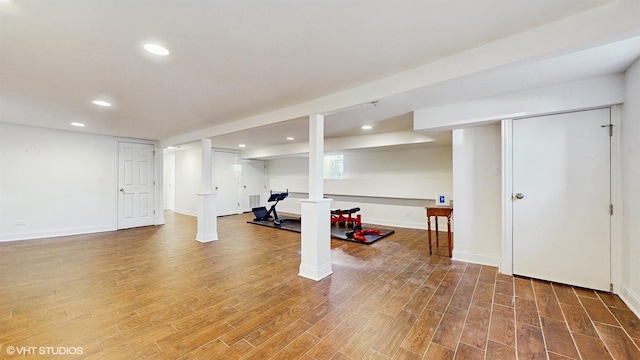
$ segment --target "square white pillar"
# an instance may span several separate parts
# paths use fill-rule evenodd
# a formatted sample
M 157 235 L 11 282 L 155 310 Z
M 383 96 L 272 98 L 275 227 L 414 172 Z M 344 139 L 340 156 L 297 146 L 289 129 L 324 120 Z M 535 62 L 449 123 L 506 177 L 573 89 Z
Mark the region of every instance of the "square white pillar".
M 301 231 L 301 260 L 299 276 L 318 281 L 332 274 L 331 253 L 331 242 L 330 206 L 332 199 L 327 199 L 313 200 L 304 198 L 301 202 Z
M 198 195 L 197 212 L 197 229 L 196 240 L 200 242 L 209 242 L 218 240 L 217 225 L 216 193 L 203 193 Z
M 324 145 L 324 116 L 318 114 L 309 116 L 309 199 L 314 200 L 318 200 L 323 198 L 323 167 Z
M 217 225 L 216 193 L 212 193 L 212 152 L 211 139 L 206 138 L 201 140 L 202 168 L 202 180 L 201 178 L 202 193 L 198 194 L 197 205 L 197 229 L 196 240 L 200 242 L 208 242 L 218 240 Z

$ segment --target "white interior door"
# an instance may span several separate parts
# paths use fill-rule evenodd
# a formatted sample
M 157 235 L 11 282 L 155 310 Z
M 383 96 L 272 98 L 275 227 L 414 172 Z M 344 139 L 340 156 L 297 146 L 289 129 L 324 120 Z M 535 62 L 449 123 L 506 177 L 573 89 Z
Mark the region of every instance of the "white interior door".
M 610 138 L 609 134 L 610 114 L 609 109 L 594 110 L 517 120 L 513 120 L 513 273 L 530 277 L 595 289 L 609 291 L 611 279 L 610 266 Z
M 154 180 L 153 145 L 146 144 L 119 142 L 119 180 L 118 184 L 119 188 L 118 195 L 118 229 L 122 229 L 136 227 L 145 226 L 154 224 L 154 211 L 155 207 L 154 192 Z
M 241 197 L 242 166 L 240 162 L 238 154 L 234 153 L 214 151 L 214 183 L 216 194 L 216 205 L 219 217 L 220 216 L 242 213 L 240 195 Z

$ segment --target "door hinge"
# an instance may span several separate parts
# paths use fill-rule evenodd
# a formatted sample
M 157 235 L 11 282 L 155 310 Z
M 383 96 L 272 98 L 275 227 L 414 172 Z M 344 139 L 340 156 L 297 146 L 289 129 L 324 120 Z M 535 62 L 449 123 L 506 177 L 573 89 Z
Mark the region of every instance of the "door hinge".
M 610 288 L 609 292 L 613 293 L 613 285 L 614 284 L 610 283 Z
M 610 203 L 609 210 L 610 215 L 613 215 L 613 205 L 611 204 Z
M 613 124 L 607 124 L 605 125 L 601 125 L 601 127 L 608 127 L 609 129 L 609 136 L 612 137 L 613 133 L 612 127 L 613 129 Z

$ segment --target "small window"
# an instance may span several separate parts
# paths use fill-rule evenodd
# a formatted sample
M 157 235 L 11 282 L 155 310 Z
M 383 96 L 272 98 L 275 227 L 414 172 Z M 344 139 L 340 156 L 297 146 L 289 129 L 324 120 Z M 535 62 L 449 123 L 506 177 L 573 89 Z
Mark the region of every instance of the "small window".
M 339 179 L 343 178 L 344 164 L 343 155 L 328 155 L 324 157 L 324 178 L 329 179 Z

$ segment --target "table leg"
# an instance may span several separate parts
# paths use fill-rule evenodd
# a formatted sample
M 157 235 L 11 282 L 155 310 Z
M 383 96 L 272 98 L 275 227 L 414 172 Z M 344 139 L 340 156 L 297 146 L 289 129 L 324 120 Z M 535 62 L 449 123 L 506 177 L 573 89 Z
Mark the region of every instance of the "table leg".
M 431 226 L 430 217 L 428 216 L 427 215 L 428 233 L 428 240 L 429 250 L 429 254 L 432 255 L 432 248 L 431 231 Z
M 451 227 L 450 216 L 448 216 L 447 219 L 447 224 L 448 242 L 448 250 L 449 256 L 451 259 L 452 255 L 452 240 Z
M 436 241 L 436 247 L 439 247 L 439 238 L 438 221 L 438 216 L 435 216 L 435 223 Z

